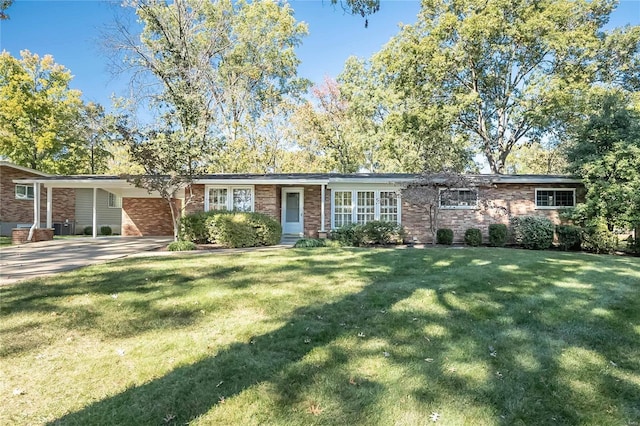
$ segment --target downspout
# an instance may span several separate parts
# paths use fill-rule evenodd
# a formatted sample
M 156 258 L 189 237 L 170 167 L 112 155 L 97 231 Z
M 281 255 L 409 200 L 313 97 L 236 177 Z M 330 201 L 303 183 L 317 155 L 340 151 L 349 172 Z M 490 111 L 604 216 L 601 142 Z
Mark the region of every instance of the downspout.
M 34 198 L 33 202 L 34 210 L 34 223 L 30 228 L 28 236 L 26 241 L 32 241 L 35 230 L 39 228 L 40 216 L 40 187 L 39 183 L 33 183 L 34 193 Z

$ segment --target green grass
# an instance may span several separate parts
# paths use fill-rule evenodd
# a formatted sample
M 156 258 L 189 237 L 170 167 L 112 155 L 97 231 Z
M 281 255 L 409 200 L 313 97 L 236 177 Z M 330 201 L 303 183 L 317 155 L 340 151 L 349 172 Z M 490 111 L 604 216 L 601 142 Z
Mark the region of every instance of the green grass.
M 509 425 L 526 424 L 637 425 L 640 420 L 640 259 L 582 254 L 482 248 L 407 250 L 318 248 L 136 259 L 98 266 L 0 288 L 0 424 L 149 425 L 169 424 L 370 425 L 425 425 L 433 413 L 440 415 L 437 424 Z
M 0 246 L 9 245 L 11 245 L 11 237 L 4 236 L 0 236 Z

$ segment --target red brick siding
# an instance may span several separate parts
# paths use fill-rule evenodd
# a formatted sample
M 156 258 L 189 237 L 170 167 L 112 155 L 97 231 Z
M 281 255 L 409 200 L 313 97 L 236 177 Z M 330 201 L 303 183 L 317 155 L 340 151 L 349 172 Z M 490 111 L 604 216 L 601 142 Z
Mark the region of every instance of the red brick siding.
M 451 228 L 454 233 L 454 242 L 463 242 L 465 231 L 469 228 L 478 228 L 482 231 L 484 241 L 488 240 L 488 228 L 491 223 L 502 223 L 508 225 L 510 216 L 535 215 L 546 216 L 555 223 L 560 223 L 559 210 L 553 209 L 535 209 L 535 189 L 547 187 L 552 188 L 575 188 L 575 186 L 560 185 L 501 184 L 494 188 L 482 191 L 480 196 L 489 203 L 480 203 L 481 207 L 472 210 L 452 209 L 441 209 L 440 214 L 438 228 Z M 419 242 L 431 242 L 431 234 L 429 230 L 428 212 L 424 207 L 412 205 L 403 200 L 402 207 L 402 222 L 407 232 L 408 238 L 416 237 Z M 582 196 L 581 191 L 577 191 L 578 201 Z
M 122 236 L 173 236 L 173 226 L 170 208 L 165 200 L 160 198 L 123 198 L 122 203 Z
M 186 189 L 186 199 L 188 203 L 185 208 L 185 214 L 187 214 L 204 211 L 205 184 L 195 184 L 190 187 Z
M 256 185 L 254 193 L 254 211 L 268 215 L 279 222 L 281 221 L 279 201 L 280 196 L 280 192 L 276 186 L 277 185 Z
M 41 228 L 39 229 L 35 229 L 33 233 L 31 242 L 48 241 L 53 240 L 54 230 L 52 229 L 47 229 Z M 27 242 L 28 237 L 30 230 L 29 228 L 25 228 L 21 229 L 13 229 L 12 231 L 11 240 L 12 244 L 22 244 Z
M 4 222 L 33 223 L 33 200 L 20 200 L 15 198 L 15 186 L 14 179 L 21 179 L 37 177 L 40 175 L 20 170 L 7 166 L 0 166 L 0 221 Z M 53 222 L 63 222 L 68 219 L 71 222 L 75 220 L 75 190 L 68 188 L 54 188 L 52 194 L 52 218 Z M 46 225 L 47 189 L 41 186 L 40 207 L 40 218 L 42 227 Z

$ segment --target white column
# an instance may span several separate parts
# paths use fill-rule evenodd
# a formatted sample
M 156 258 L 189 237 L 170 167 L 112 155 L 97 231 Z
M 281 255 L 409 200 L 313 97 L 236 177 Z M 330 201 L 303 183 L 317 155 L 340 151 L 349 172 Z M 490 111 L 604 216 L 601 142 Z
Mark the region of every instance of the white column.
M 92 219 L 92 237 L 95 238 L 97 237 L 97 188 L 93 187 L 93 192 Z
M 40 184 L 38 183 L 34 183 L 34 221 L 35 229 L 41 228 L 40 227 L 40 209 L 41 205 L 40 198 Z
M 326 232 L 325 227 L 325 198 L 326 198 L 325 194 L 326 192 L 325 188 L 325 184 L 322 184 L 321 187 L 321 227 L 320 232 Z
M 52 189 L 51 187 L 47 187 L 47 207 L 46 222 L 46 226 L 47 228 L 51 228 L 53 227 L 52 222 Z

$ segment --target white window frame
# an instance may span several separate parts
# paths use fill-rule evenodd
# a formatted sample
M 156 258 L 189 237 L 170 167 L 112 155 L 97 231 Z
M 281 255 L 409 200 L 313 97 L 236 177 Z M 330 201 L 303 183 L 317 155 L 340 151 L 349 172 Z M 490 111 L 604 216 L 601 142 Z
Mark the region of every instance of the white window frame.
M 439 188 L 439 192 L 438 197 L 439 208 L 443 210 L 474 210 L 478 208 L 479 198 L 478 190 L 471 188 Z M 476 200 L 475 203 L 467 205 L 442 205 L 442 193 L 446 191 L 464 191 L 475 192 L 476 196 Z
M 250 212 L 254 212 L 255 206 L 255 185 L 206 185 L 205 188 L 204 207 L 204 211 L 209 211 L 210 197 L 209 195 L 210 189 L 227 189 L 227 211 L 233 211 L 233 191 L 240 189 L 246 190 L 250 190 L 251 196 L 251 203 Z
M 15 187 L 15 198 L 19 200 L 30 200 L 28 201 L 34 200 L 34 194 L 35 190 L 33 186 L 34 185 L 16 184 Z M 24 195 L 20 194 L 18 194 L 18 188 L 20 187 L 24 188 Z M 29 189 L 31 189 L 32 196 L 29 196 Z
M 118 208 L 122 208 L 122 198 L 116 194 L 109 192 L 108 193 L 108 197 L 107 202 L 108 208 L 114 208 L 114 209 Z
M 380 192 L 393 192 L 398 193 L 398 189 L 394 188 L 379 188 L 357 187 L 351 187 L 349 188 L 331 188 L 331 228 L 336 230 L 335 219 L 335 196 L 336 192 L 345 192 L 351 194 L 351 200 L 352 212 L 351 210 L 352 219 L 351 223 L 358 223 L 358 209 L 357 200 L 358 192 L 374 192 L 374 216 L 373 220 L 380 220 L 381 213 L 380 208 Z M 397 218 L 396 223 L 401 225 L 401 205 L 402 205 L 399 193 L 396 197 Z
M 576 206 L 576 188 L 546 188 L 542 187 L 540 188 L 535 188 L 534 197 L 534 204 L 536 210 L 555 210 L 569 208 Z M 538 192 L 543 191 L 547 192 L 552 191 L 557 191 L 572 192 L 573 198 L 573 206 L 538 206 Z M 554 201 L 557 199 L 554 195 Z

